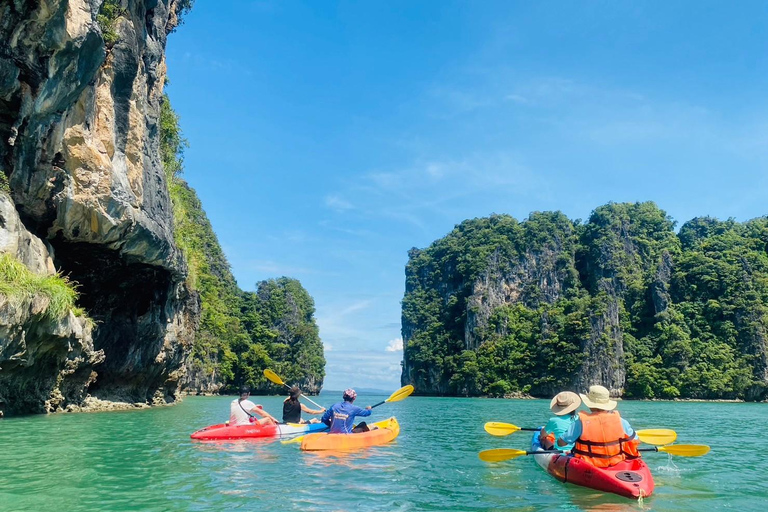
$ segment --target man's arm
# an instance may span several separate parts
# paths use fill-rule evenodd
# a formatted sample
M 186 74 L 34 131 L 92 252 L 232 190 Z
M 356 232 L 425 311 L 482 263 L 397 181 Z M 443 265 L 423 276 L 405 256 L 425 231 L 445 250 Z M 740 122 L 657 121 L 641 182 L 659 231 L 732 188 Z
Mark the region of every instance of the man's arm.
M 355 406 L 356 408 L 354 411 L 354 415 L 357 416 L 365 417 L 370 416 L 372 412 L 370 406 L 367 406 L 365 409 Z
M 622 420 L 621 420 L 624 432 L 629 439 L 633 439 L 636 437 L 636 433 L 630 425 L 626 420 L 622 418 Z
M 275 418 L 270 414 L 264 410 L 258 407 L 254 407 L 250 412 L 251 412 L 263 417 L 268 418 L 275 422 L 275 423 L 279 423 L 277 419 Z

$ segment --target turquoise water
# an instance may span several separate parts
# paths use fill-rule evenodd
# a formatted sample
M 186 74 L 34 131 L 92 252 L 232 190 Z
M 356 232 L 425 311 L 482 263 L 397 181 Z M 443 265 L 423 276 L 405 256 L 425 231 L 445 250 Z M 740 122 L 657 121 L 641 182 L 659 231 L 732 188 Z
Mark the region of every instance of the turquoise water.
M 297 444 L 283 445 L 278 441 L 208 444 L 190 441 L 189 434 L 198 428 L 227 419 L 230 397 L 189 397 L 177 406 L 138 411 L 7 418 L 0 421 L 0 511 L 53 510 L 60 511 L 217 511 L 221 510 L 350 511 L 463 511 L 508 510 L 671 511 L 760 510 L 766 507 L 768 465 L 746 436 L 764 435 L 762 427 L 768 423 L 768 404 L 621 402 L 619 408 L 636 429 L 662 427 L 678 430 L 678 443 L 704 443 L 713 446 L 710 455 L 698 458 L 676 457 L 672 462 L 667 454 L 648 454 L 646 458 L 656 478 L 656 494 L 641 503 L 558 483 L 527 457 L 492 465 L 481 462 L 476 455 L 480 450 L 500 447 L 527 448 L 528 434 L 519 432 L 505 438 L 490 437 L 481 428 L 486 421 L 505 421 L 526 427 L 545 422 L 548 402 L 537 400 L 452 399 L 412 397 L 376 408 L 372 420 L 396 415 L 401 423 L 401 435 L 394 443 L 338 458 L 300 452 Z M 256 400 L 276 415 L 282 401 L 281 397 L 260 397 Z M 363 405 L 385 398 L 362 395 L 356 403 Z M 317 402 L 330 404 L 337 396 L 324 394 Z

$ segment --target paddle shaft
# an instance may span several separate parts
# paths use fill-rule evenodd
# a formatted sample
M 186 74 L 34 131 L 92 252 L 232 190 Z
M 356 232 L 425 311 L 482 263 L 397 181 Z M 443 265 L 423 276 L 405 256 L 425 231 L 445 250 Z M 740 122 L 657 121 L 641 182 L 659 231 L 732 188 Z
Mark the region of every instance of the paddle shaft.
M 305 394 L 301 393 L 301 396 L 305 398 L 308 401 L 317 407 L 322 409 L 323 407 L 310 399 Z M 285 383 L 282 384 L 286 387 L 286 388 L 290 390 L 291 388 L 292 387 Z
M 526 455 L 549 454 L 562 454 L 566 452 L 558 450 L 538 450 L 536 451 L 526 451 L 525 453 Z M 650 448 L 638 448 L 637 451 L 640 452 L 660 452 L 657 446 Z

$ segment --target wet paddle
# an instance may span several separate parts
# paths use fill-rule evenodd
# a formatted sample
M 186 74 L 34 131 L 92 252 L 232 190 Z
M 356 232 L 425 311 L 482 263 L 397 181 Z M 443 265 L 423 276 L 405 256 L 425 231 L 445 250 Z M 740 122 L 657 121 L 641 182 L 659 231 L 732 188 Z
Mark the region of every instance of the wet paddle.
M 664 445 L 672 443 L 676 440 L 677 436 L 675 430 L 665 429 L 647 429 L 636 431 L 637 436 L 643 443 L 655 445 Z M 539 431 L 539 428 L 522 428 L 509 423 L 499 422 L 486 422 L 483 428 L 490 434 L 496 436 L 506 436 L 518 431 Z
M 542 454 L 562 454 L 563 452 L 557 450 L 531 451 L 503 448 L 498 449 L 491 449 L 482 451 L 478 455 L 480 459 L 486 462 L 499 462 L 516 458 L 520 456 Z M 671 445 L 669 446 L 661 446 L 650 448 L 641 448 L 637 450 L 640 452 L 665 452 L 673 455 L 690 457 L 703 456 L 709 452 L 710 447 L 706 445 Z
M 371 406 L 371 409 L 377 407 L 386 403 L 394 402 L 403 400 L 413 393 L 414 389 L 413 385 L 408 385 L 399 389 L 391 394 L 389 398 L 376 404 Z M 290 440 L 282 441 L 281 444 L 287 444 L 300 443 L 305 436 L 300 436 Z
M 287 384 L 274 372 L 270 369 L 265 369 L 263 373 L 266 378 L 272 382 L 278 385 L 282 385 L 286 387 L 289 391 L 292 387 Z M 322 409 L 323 407 L 318 404 L 302 393 L 301 395 L 308 401 L 317 407 Z

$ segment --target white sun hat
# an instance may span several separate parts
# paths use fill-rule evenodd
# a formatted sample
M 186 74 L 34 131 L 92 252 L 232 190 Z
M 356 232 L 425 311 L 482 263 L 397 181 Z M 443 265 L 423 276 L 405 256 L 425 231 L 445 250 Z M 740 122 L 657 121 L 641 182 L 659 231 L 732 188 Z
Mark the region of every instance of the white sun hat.
M 599 385 L 590 386 L 588 394 L 579 394 L 584 404 L 591 409 L 612 410 L 617 406 L 617 402 L 610 399 L 610 393 L 608 389 Z

